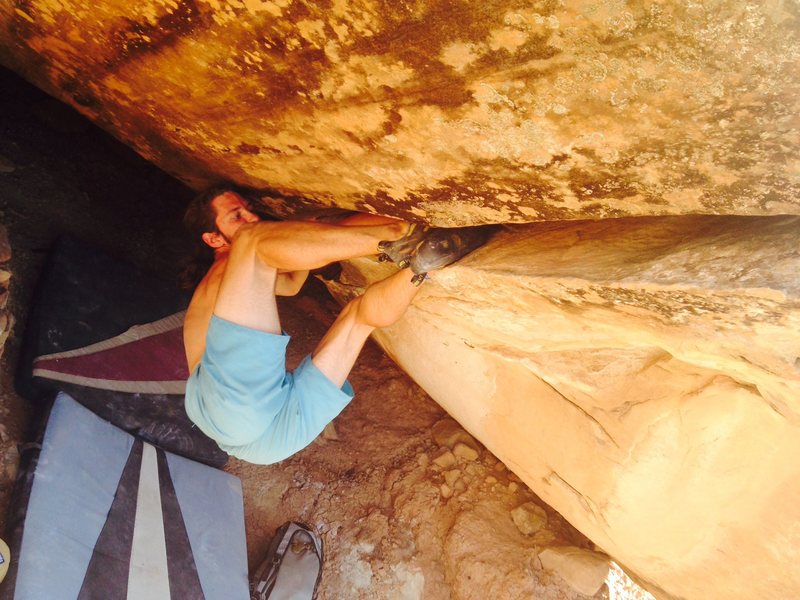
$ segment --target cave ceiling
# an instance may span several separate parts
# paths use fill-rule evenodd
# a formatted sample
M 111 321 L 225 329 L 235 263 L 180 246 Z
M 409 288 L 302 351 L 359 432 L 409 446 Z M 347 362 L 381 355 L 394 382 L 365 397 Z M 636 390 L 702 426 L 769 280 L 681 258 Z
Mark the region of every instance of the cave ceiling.
M 262 192 L 277 213 L 288 214 L 309 206 L 333 206 L 399 216 L 441 225 L 526 222 L 678 214 L 800 215 L 798 142 L 800 97 L 798 5 L 794 2 L 521 1 L 241 0 L 102 0 L 17 0 L 0 4 L 0 62 L 71 105 L 156 164 L 196 189 L 224 178 Z

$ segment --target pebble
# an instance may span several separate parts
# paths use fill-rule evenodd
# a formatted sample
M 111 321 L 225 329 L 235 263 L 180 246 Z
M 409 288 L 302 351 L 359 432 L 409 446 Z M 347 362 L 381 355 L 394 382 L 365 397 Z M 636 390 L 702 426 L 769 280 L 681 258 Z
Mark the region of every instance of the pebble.
M 599 590 L 608 576 L 610 565 L 610 560 L 608 556 L 602 553 L 571 546 L 546 548 L 537 555 L 544 568 L 554 572 L 567 582 L 576 592 L 589 596 L 594 596 Z
M 444 448 L 432 459 L 433 463 L 444 469 L 446 469 L 452 466 L 456 463 L 456 459 L 453 453 L 448 448 Z
M 455 443 L 453 450 L 453 454 L 458 457 L 466 460 L 473 461 L 478 459 L 479 455 L 477 451 L 473 448 L 462 442 Z
M 446 498 L 450 498 L 453 494 L 453 489 L 449 486 L 446 484 L 442 484 L 440 488 L 440 492 L 442 497 Z
M 484 481 L 488 484 L 493 484 L 497 483 L 497 479 L 495 477 L 491 476 L 487 476 Z
M 449 418 L 444 418 L 432 426 L 432 434 L 437 444 L 453 449 L 458 442 L 464 443 L 474 448 L 478 447 L 476 440 L 468 433 L 454 420 Z
M 335 441 L 339 439 L 337 431 L 333 422 L 329 422 L 323 430 L 322 435 L 324 439 L 329 440 Z
M 519 489 L 519 485 L 515 482 L 512 482 L 508 484 L 508 488 L 509 492 L 514 493 Z
M 526 502 L 511 511 L 511 516 L 513 521 L 519 530 L 525 535 L 532 535 L 547 525 L 547 515 L 543 508 L 532 502 Z
M 461 476 L 461 472 L 457 469 L 453 469 L 445 472 L 444 474 L 444 478 L 448 486 L 454 487 L 455 483 L 459 480 Z
M 472 476 L 476 476 L 481 475 L 483 470 L 482 466 L 478 463 L 469 463 L 465 468 L 465 472 Z

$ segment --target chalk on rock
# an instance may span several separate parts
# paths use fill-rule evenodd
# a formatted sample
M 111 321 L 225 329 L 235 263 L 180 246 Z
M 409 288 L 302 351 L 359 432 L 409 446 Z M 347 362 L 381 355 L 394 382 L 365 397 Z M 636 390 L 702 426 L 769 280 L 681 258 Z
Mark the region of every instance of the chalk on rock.
M 567 582 L 575 591 L 590 596 L 596 594 L 606 579 L 610 568 L 610 558 L 605 554 L 570 546 L 545 548 L 539 555 L 543 568 L 554 572 Z

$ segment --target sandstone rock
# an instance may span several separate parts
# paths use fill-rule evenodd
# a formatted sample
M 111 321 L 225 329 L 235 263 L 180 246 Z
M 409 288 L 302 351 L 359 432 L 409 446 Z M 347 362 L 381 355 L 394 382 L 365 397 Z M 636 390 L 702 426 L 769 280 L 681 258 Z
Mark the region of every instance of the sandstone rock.
M 432 435 L 437 444 L 448 447 L 452 450 L 459 441 L 473 448 L 477 448 L 477 443 L 473 437 L 468 433 L 454 420 L 449 418 L 445 418 L 435 423 L 432 429 Z
M 593 596 L 597 593 L 608 575 L 610 567 L 610 561 L 608 556 L 604 554 L 574 547 L 554 547 L 545 549 L 538 554 L 543 567 L 548 570 L 554 571 L 563 579 L 568 582 L 573 589 L 582 594 Z
M 173 2 L 103 1 L 101 14 L 50 0 L 0 3 L 0 53 L 3 63 L 102 125 L 160 167 L 198 188 L 226 173 L 242 184 L 283 193 L 269 199 L 275 209 L 288 213 L 331 204 L 447 225 L 704 213 L 753 215 L 799 213 L 794 116 L 800 113 L 800 78 L 796 77 L 798 16 L 786 2 L 666 3 L 547 3 L 522 8 L 513 0 L 497 0 L 489 11 L 477 0 L 449 4 L 420 0 L 411 11 L 373 0 L 335 4 L 307 2 L 296 12 L 283 2 L 193 2 L 190 16 L 176 14 Z M 219 98 L 207 90 L 213 80 L 236 111 L 219 111 Z M 169 51 L 162 50 L 159 40 L 169 40 Z
M 486 471 L 482 464 L 478 462 L 471 462 L 465 465 L 464 470 L 465 474 L 471 479 L 482 478 Z
M 800 291 L 799 218 L 694 217 L 528 225 L 498 234 L 490 244 L 427 281 L 407 315 L 398 324 L 374 334 L 387 351 L 440 404 L 547 503 L 622 564 L 666 597 L 709 600 L 750 600 L 800 596 L 800 532 L 784 525 L 800 520 L 800 420 Z
M 453 449 L 453 454 L 458 457 L 468 461 L 474 461 L 478 459 L 479 455 L 477 451 L 473 448 L 462 442 L 458 442 Z
M 519 530 L 526 535 L 532 535 L 541 529 L 546 526 L 548 519 L 545 510 L 533 502 L 528 502 L 519 506 L 511 511 L 512 520 Z
M 11 249 L 6 229 L 1 223 L 0 226 L 0 263 L 8 262 L 11 258 Z M 9 274 L 6 280 L 11 275 Z
M 432 462 L 443 469 L 447 469 L 455 464 L 456 460 L 455 456 L 449 449 L 443 448 L 440 452 L 436 454 L 432 460 Z
M 461 472 L 457 469 L 452 469 L 454 470 L 445 471 L 443 475 L 446 483 L 452 488 L 454 487 L 455 483 L 459 480 L 461 476 Z
M 555 534 L 548 529 L 542 529 L 533 534 L 531 540 L 538 546 L 546 546 L 551 544 L 557 539 Z M 643 599 L 636 599 L 639 600 L 645 600 Z
M 333 441 L 339 440 L 338 432 L 337 431 L 334 422 L 331 422 L 326 425 L 321 434 L 324 440 Z
M 0 357 L 2 356 L 6 342 L 9 336 L 14 323 L 12 315 L 0 309 Z

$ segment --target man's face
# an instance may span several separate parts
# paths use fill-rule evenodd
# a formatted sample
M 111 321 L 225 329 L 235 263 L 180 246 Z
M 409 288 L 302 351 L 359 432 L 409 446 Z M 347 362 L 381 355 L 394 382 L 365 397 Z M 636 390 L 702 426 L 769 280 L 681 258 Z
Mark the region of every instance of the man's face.
M 227 244 L 230 244 L 233 237 L 237 230 L 243 225 L 260 221 L 258 216 L 251 212 L 245 200 L 240 196 L 233 192 L 226 192 L 218 196 L 211 202 L 211 206 L 216 215 L 215 222 L 219 233 Z

